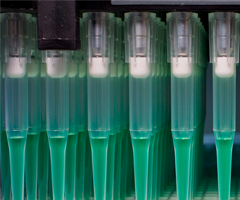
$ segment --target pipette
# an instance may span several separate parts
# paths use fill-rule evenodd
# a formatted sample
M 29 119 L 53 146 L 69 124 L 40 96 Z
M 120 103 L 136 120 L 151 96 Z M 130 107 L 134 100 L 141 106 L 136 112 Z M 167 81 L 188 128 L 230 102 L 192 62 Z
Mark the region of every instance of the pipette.
M 0 155 L 1 172 L 2 190 L 2 197 L 7 200 L 10 200 L 11 184 L 10 169 L 9 150 L 5 125 L 5 82 L 5 72 L 4 74 L 5 68 L 4 64 L 5 62 L 4 51 L 5 47 L 5 43 L 3 38 L 4 32 L 4 25 L 3 23 L 5 18 L 5 14 L 1 12 L 0 17 L 0 35 L 0 40 L 1 47 L 0 45 L 1 50 L 0 54 L 0 58 L 1 82 L 1 126 L 1 130 L 0 135 L 1 133 L 0 140 L 1 143 L 0 148 L 1 146 Z
M 115 49 L 114 54 L 119 56 L 119 60 L 117 74 L 117 106 L 116 113 L 117 111 L 116 128 L 117 134 L 115 150 L 115 154 L 114 183 L 114 200 L 120 200 L 120 190 L 121 174 L 122 148 L 123 127 L 123 110 L 124 94 L 123 90 L 124 80 L 124 73 L 125 55 L 125 51 L 122 50 L 125 49 L 125 45 L 123 37 L 123 25 L 122 20 L 120 20 L 119 27 L 119 31 L 118 42 L 120 43 L 117 50 L 120 51 L 118 54 L 116 54 L 116 48 L 114 44 Z
M 31 15 L 22 13 L 6 13 L 5 25 L 4 30 L 5 28 L 5 59 L 6 63 L 5 70 L 5 107 L 6 131 L 7 133 L 10 152 L 11 179 L 12 187 L 12 194 L 13 200 L 23 200 L 24 192 L 24 173 L 25 153 L 25 149 L 28 127 L 28 86 L 27 67 L 27 63 L 31 59 L 30 55 L 29 36 L 29 23 L 31 20 Z
M 202 46 L 206 41 L 204 30 L 196 13 L 176 12 L 176 13 L 167 13 L 168 37 L 168 61 L 171 62 L 171 107 L 172 111 L 171 120 L 171 127 L 175 150 L 176 171 L 177 181 L 177 191 L 179 200 L 193 199 L 196 194 L 196 190 L 198 183 L 198 166 L 199 154 L 202 143 L 203 131 L 201 125 L 204 121 L 205 115 L 202 115 L 202 111 L 205 107 L 198 95 L 201 91 L 201 97 L 205 96 L 204 79 L 205 81 L 205 66 L 203 65 L 206 54 L 204 54 L 204 46 Z M 166 140 L 169 141 L 169 136 Z M 170 142 L 165 143 L 170 145 Z M 167 162 L 169 163 L 169 158 Z
M 47 69 L 46 78 L 46 95 L 47 129 L 50 148 L 51 162 L 52 185 L 53 195 L 53 200 L 64 200 L 65 169 L 66 153 L 66 147 L 68 135 L 69 127 L 69 88 L 68 65 L 68 53 L 65 51 L 47 51 L 45 57 L 46 65 Z
M 239 14 L 226 12 L 209 13 L 209 24 L 210 60 L 213 65 L 213 128 L 217 151 L 218 177 L 219 199 L 221 200 L 230 199 L 231 167 L 232 159 L 232 150 L 235 132 L 236 114 L 236 66 L 239 62 Z
M 75 199 L 76 167 L 76 155 L 78 136 L 78 121 L 79 123 L 78 114 L 77 104 L 79 101 L 78 89 L 79 83 L 78 84 L 79 78 L 79 68 L 81 52 L 79 51 L 71 51 L 73 52 L 69 52 L 69 131 L 67 144 L 66 155 L 66 159 L 65 188 L 65 192 L 66 200 L 70 200 Z
M 129 64 L 129 96 L 130 126 L 130 130 L 132 141 L 134 157 L 135 184 L 136 196 L 136 200 L 147 200 L 148 167 L 149 153 L 149 146 L 152 130 L 152 76 L 151 72 L 152 64 L 155 60 L 155 35 L 156 15 L 152 13 L 142 12 L 134 12 L 130 13 L 125 13 L 125 19 L 126 23 L 125 27 L 126 35 L 125 39 L 126 47 L 126 60 Z
M 110 63 L 110 120 L 110 131 L 108 147 L 107 164 L 107 176 L 106 195 L 106 199 L 111 200 L 115 199 L 114 198 L 114 184 L 115 162 L 115 147 L 117 135 L 117 126 L 119 127 L 120 126 L 118 118 L 117 108 L 118 104 L 118 97 L 119 93 L 118 88 L 118 65 L 121 60 L 121 38 L 119 37 L 121 33 L 121 24 L 122 22 L 120 18 L 115 18 L 114 23 L 114 63 Z
M 77 151 L 76 172 L 76 200 L 80 200 L 84 199 L 83 194 L 84 196 L 84 187 L 87 188 L 88 184 L 84 185 L 85 163 L 86 143 L 86 137 L 88 133 L 87 130 L 87 64 L 83 59 L 83 53 L 85 50 L 85 41 L 83 35 L 83 21 L 80 17 L 80 27 L 81 49 L 80 54 L 81 58 L 80 57 L 81 61 L 79 65 L 78 88 L 78 102 L 77 106 L 78 110 L 77 112 L 78 116 L 78 132 Z
M 171 97 L 172 101 L 171 105 L 172 111 L 172 120 L 171 125 L 174 143 L 175 150 L 176 170 L 177 186 L 178 200 L 188 200 L 189 198 L 190 179 L 191 173 L 190 174 L 191 158 L 191 150 L 194 132 L 194 122 L 193 118 L 194 114 L 194 63 L 194 49 L 194 29 L 198 16 L 194 13 L 176 13 L 167 13 L 168 39 L 168 56 L 171 63 L 172 74 L 171 79 Z
M 27 70 L 28 68 L 28 132 L 26 146 L 26 159 L 25 164 L 26 182 L 27 196 L 28 200 L 35 200 L 37 197 L 37 177 L 38 155 L 38 148 L 39 138 L 41 123 L 41 81 L 40 73 L 41 59 L 41 54 L 37 46 L 37 18 L 33 16 L 30 27 L 31 31 L 29 37 L 31 44 L 31 63 L 28 63 Z
M 48 177 L 50 172 L 49 165 L 49 147 L 47 131 L 46 120 L 46 63 L 41 63 L 41 129 L 39 141 L 38 158 L 38 188 L 39 200 L 46 200 L 48 193 L 47 194 L 48 188 Z
M 114 39 L 113 30 L 114 14 L 99 12 L 93 13 L 84 13 L 83 16 L 84 36 L 86 41 L 85 60 L 88 64 L 88 128 L 92 151 L 93 170 L 94 192 L 94 196 L 95 200 L 101 200 L 106 198 L 106 183 L 107 161 L 107 152 L 110 129 L 110 78 L 109 80 L 110 74 L 109 63 L 113 62 L 113 37 Z

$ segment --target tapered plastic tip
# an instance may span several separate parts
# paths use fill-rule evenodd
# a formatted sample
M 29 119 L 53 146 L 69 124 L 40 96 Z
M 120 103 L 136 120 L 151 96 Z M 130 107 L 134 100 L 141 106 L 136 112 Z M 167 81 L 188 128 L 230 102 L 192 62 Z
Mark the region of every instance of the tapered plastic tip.
M 9 137 L 8 139 L 10 154 L 11 177 L 12 189 L 12 194 L 13 200 L 23 200 L 24 196 L 24 169 L 25 155 L 26 137 L 16 136 L 12 137 Z
M 49 148 L 48 137 L 47 132 L 44 131 L 40 133 L 39 145 L 38 150 L 38 188 L 39 200 L 46 200 L 48 196 L 47 190 L 48 186 L 48 177 L 50 172 L 49 165 Z
M 95 200 L 102 200 L 106 199 L 106 184 L 107 166 L 107 153 L 109 137 L 99 137 L 101 138 L 95 137 L 90 137 L 91 146 L 92 152 L 92 158 L 93 174 L 94 194 Z
M 31 134 L 27 136 L 26 151 L 26 159 L 25 166 L 26 180 L 27 192 L 27 196 L 28 200 L 35 200 L 37 197 L 37 181 L 38 155 L 38 149 L 39 137 L 39 133 L 35 133 L 37 134 Z
M 114 167 L 115 161 L 115 147 L 117 135 L 110 135 L 109 138 L 108 150 L 107 161 L 107 182 L 106 195 L 106 199 L 109 200 L 113 200 L 114 190 L 114 175 L 115 165 Z
M 75 192 L 76 200 L 80 200 L 84 199 L 84 183 L 85 165 L 85 160 L 86 136 L 88 134 L 87 131 L 82 131 L 78 133 L 78 137 L 76 155 L 77 158 L 76 163 L 76 188 Z
M 191 187 L 189 183 L 190 183 L 190 171 L 191 151 L 191 147 L 192 139 L 178 139 L 174 138 L 175 156 L 176 170 L 177 186 L 177 190 L 178 200 L 189 200 L 190 196 L 189 195 L 190 187 Z
M 219 200 L 229 200 L 230 198 L 231 178 L 232 155 L 232 151 L 234 138 L 233 137 L 227 138 L 217 138 L 215 133 L 215 139 L 217 151 L 217 159 L 218 179 L 218 186 L 219 196 Z
M 150 135 L 149 137 L 141 138 L 134 138 L 132 137 L 133 152 L 134 162 L 135 181 L 136 199 L 137 200 L 145 200 L 147 199 L 147 195 L 148 175 L 148 169 L 149 153 Z
M 64 199 L 64 195 L 65 175 L 65 167 L 66 155 L 66 151 L 67 137 L 61 136 L 52 136 L 54 137 L 49 137 L 50 152 L 51 158 L 51 167 L 52 181 L 53 199 L 56 200 L 62 200 Z
M 66 164 L 65 183 L 65 192 L 66 200 L 71 200 L 75 199 L 75 190 L 76 164 L 76 151 L 78 135 L 77 133 L 75 134 L 69 134 L 68 137 L 66 153 Z

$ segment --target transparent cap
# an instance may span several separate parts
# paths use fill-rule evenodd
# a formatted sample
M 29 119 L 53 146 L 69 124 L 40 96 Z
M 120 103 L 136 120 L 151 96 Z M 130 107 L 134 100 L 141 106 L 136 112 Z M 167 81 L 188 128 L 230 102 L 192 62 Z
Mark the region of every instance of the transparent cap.
M 227 58 L 228 62 L 240 63 L 239 62 L 239 14 L 235 13 L 227 12 L 216 12 L 214 13 L 210 13 L 209 16 L 209 33 L 210 55 L 210 61 L 211 63 L 215 63 L 221 60 L 217 58 L 223 57 Z
M 89 13 L 83 13 L 83 28 L 84 34 L 83 32 L 84 48 L 84 57 L 86 62 L 92 62 L 92 58 L 102 58 L 102 62 L 106 63 L 107 62 L 113 62 L 113 58 L 114 54 L 112 53 L 114 49 L 114 14 L 103 12 L 91 12 Z
M 129 58 L 133 58 L 136 62 L 136 58 L 139 57 L 146 58 L 146 63 L 155 63 L 156 31 L 156 15 L 155 13 L 143 12 L 132 12 L 128 13 L 125 13 L 125 41 L 126 45 L 125 54 L 126 61 L 127 63 L 131 62 Z
M 31 49 L 30 36 L 29 38 L 30 32 L 30 24 L 32 16 L 31 14 L 21 13 L 5 13 L 5 20 L 4 27 L 5 31 L 4 35 L 5 39 L 5 59 L 6 57 L 5 61 L 8 62 L 9 57 L 17 57 L 26 58 L 29 63 L 31 60 Z
M 167 34 L 168 40 L 167 38 L 168 46 L 168 62 L 172 62 L 172 57 L 176 58 L 180 57 L 184 57 L 188 58 L 188 62 L 195 62 L 194 57 L 194 55 L 196 51 L 197 46 L 195 44 L 196 40 L 195 39 L 197 31 L 198 15 L 199 14 L 188 12 L 173 12 L 167 14 Z

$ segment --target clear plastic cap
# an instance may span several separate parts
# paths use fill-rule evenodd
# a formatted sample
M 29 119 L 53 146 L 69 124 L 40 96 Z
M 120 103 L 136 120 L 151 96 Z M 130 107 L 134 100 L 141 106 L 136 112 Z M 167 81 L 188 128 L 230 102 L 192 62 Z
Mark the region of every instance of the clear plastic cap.
M 143 12 L 131 12 L 125 14 L 125 32 L 126 54 L 126 62 L 129 63 L 131 58 L 141 57 L 145 57 L 146 58 L 148 63 L 154 63 L 155 61 L 155 56 L 156 32 L 156 15 L 155 13 Z
M 5 45 L 6 43 L 5 50 L 5 61 L 7 62 L 9 61 L 9 57 L 17 57 L 26 59 L 26 61 L 31 62 L 31 53 L 30 36 L 29 38 L 30 32 L 30 23 L 32 18 L 32 14 L 20 13 L 5 13 L 5 19 L 6 23 L 4 23 L 5 27 L 4 26 L 5 32 L 4 36 L 5 38 Z
M 156 14 L 147 12 L 131 12 L 125 14 L 125 50 L 126 55 L 125 58 L 127 63 L 129 63 L 130 73 L 133 77 L 138 78 L 145 78 L 150 75 L 150 63 L 155 63 L 156 39 Z
M 168 54 L 167 59 L 168 57 L 168 62 L 172 62 L 172 73 L 177 77 L 182 78 L 189 77 L 192 73 L 192 69 L 193 65 L 191 64 L 197 62 L 197 51 L 198 47 L 197 43 L 198 23 L 199 23 L 198 14 L 194 13 L 186 12 L 175 12 L 167 14 L 167 34 Z
M 210 62 L 213 63 L 222 62 L 222 59 L 226 59 L 228 63 L 239 63 L 239 17 L 240 15 L 238 13 L 224 12 L 217 12 L 213 13 L 209 13 L 209 33 L 210 55 Z
M 84 52 L 84 56 L 85 62 L 89 63 L 89 74 L 94 77 L 104 77 L 109 73 L 108 64 L 113 63 L 114 57 L 114 14 L 102 12 L 91 12 L 89 13 L 83 13 L 83 29 L 84 33 L 83 37 L 85 48 Z
M 185 12 L 175 12 L 171 13 L 167 13 L 167 27 L 168 35 L 167 33 L 168 39 L 168 50 L 169 48 L 168 57 L 168 62 L 171 62 L 172 58 L 173 57 L 177 58 L 178 57 L 188 57 L 188 61 L 190 62 L 194 62 L 194 55 L 195 49 L 193 48 L 197 48 L 194 43 L 197 30 L 198 16 L 199 15 L 195 13 Z

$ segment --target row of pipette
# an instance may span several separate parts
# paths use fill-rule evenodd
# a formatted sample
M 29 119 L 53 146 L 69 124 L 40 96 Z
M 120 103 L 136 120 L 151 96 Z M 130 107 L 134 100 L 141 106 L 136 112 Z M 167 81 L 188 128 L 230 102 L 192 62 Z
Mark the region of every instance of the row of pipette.
M 205 72 L 207 64 L 207 35 L 197 13 L 167 13 L 167 28 L 154 13 L 142 12 L 125 13 L 125 22 L 110 13 L 96 12 L 92 13 L 84 13 L 80 20 L 82 51 L 48 51 L 40 52 L 37 48 L 37 34 L 36 19 L 29 14 L 19 13 L 1 13 L 1 44 L 2 94 L 4 98 L 2 109 L 1 156 L 2 188 L 4 199 L 10 198 L 10 188 L 13 200 L 24 199 L 24 170 L 26 179 L 27 199 L 34 199 L 42 199 L 47 199 L 47 183 L 50 177 L 50 188 L 54 200 L 93 198 L 97 200 L 110 199 L 136 198 L 137 200 L 156 199 L 162 196 L 173 175 L 174 168 L 173 155 L 173 139 L 175 151 L 177 190 L 179 200 L 193 199 L 196 195 L 197 187 L 201 177 L 201 160 L 205 114 L 205 91 L 206 87 Z M 235 69 L 238 62 L 239 34 L 239 15 L 234 13 L 213 13 L 209 15 L 210 33 L 210 55 L 214 68 L 213 78 L 214 94 L 214 131 L 217 145 L 219 189 L 220 199 L 224 200 L 229 198 L 231 171 L 231 153 L 235 128 Z M 49 157 L 50 159 L 51 172 L 48 178 Z
M 169 53 L 168 58 L 171 63 L 171 107 L 172 111 L 171 116 L 172 123 L 171 125 L 175 151 L 176 170 L 177 190 L 179 200 L 194 199 L 199 181 L 201 178 L 201 171 L 202 165 L 201 160 L 202 154 L 204 122 L 205 121 L 206 93 L 206 73 L 205 73 L 207 65 L 207 35 L 201 22 L 196 13 L 169 13 L 167 16 L 167 20 L 169 35 L 168 34 Z
M 28 199 L 47 199 L 47 190 L 52 191 L 53 199 L 78 199 L 94 197 L 96 199 L 119 199 L 128 195 L 132 197 L 132 190 L 136 188 L 138 199 L 154 196 L 156 198 L 163 191 L 173 174 L 173 151 L 169 151 L 172 156 L 165 156 L 164 151 L 172 148 L 170 129 L 170 67 L 167 63 L 166 54 L 166 27 L 154 13 L 132 13 L 126 14 L 126 40 L 123 39 L 124 32 L 122 20 L 109 13 L 85 13 L 80 21 L 82 47 L 82 51 L 50 51 L 40 52 L 37 48 L 37 34 L 36 19 L 29 14 L 19 13 L 3 13 L 1 17 L 1 36 L 2 92 L 4 98 L 2 109 L 3 116 L 2 137 L 1 164 L 6 166 L 2 168 L 2 191 L 4 200 L 10 198 L 10 189 L 12 194 L 12 199 L 24 199 L 24 172 Z M 92 171 L 89 156 L 88 136 L 91 142 L 92 162 Z M 125 42 L 126 48 L 127 62 L 130 62 L 130 80 L 129 77 L 129 66 L 125 62 Z M 93 171 L 94 195 L 90 190 Z M 129 132 L 129 105 L 133 111 L 130 115 L 130 126 L 131 138 Z M 133 157 L 136 184 L 134 188 L 133 173 Z M 49 163 L 49 148 L 51 171 L 48 171 Z M 49 190 L 47 185 L 50 176 L 50 183 Z M 7 158 L 8 150 L 10 155 L 7 162 Z M 87 166 L 84 173 L 85 160 Z M 157 100 L 162 100 L 160 105 Z M 6 144 L 8 140 L 9 150 Z M 130 95 L 130 105 L 128 99 Z M 132 137 L 133 151 L 131 142 Z

